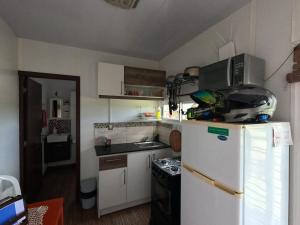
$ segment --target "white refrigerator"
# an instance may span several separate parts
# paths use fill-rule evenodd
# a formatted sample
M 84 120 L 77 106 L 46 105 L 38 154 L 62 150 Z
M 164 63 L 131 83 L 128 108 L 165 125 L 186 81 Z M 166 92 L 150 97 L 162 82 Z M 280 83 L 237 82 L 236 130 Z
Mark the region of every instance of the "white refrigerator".
M 181 225 L 288 225 L 289 172 L 289 145 L 291 144 L 290 125 L 284 122 L 261 124 L 234 124 L 197 121 L 183 121 L 182 126 L 182 164 L 181 187 Z

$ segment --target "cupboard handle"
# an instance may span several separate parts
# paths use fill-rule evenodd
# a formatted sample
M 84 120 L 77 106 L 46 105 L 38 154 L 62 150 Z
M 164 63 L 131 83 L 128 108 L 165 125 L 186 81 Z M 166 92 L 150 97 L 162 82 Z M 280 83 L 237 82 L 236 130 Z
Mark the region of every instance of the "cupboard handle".
M 121 159 L 108 159 L 107 162 L 112 162 L 121 161 Z
M 126 185 L 126 169 L 124 169 L 124 185 Z
M 123 93 L 123 81 L 121 81 L 121 96 Z
M 148 166 L 150 170 L 151 167 L 151 155 L 148 155 Z

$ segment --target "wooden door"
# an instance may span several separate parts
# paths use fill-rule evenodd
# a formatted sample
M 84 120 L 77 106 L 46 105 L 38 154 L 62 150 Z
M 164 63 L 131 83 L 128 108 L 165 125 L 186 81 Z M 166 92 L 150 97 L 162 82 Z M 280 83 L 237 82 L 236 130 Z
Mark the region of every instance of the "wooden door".
M 25 86 L 24 97 L 24 118 L 24 145 L 23 152 L 24 166 L 23 170 L 24 180 L 23 188 L 28 202 L 32 202 L 35 196 L 39 191 L 41 187 L 42 183 L 42 145 L 41 141 L 42 121 L 42 86 L 38 83 L 29 78 L 24 81 Z

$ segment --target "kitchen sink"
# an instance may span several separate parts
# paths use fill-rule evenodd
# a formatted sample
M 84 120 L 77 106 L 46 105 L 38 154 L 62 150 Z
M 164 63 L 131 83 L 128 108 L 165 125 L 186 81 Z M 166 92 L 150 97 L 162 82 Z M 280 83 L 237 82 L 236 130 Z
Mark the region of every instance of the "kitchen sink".
M 151 141 L 148 141 L 144 142 L 139 142 L 133 143 L 140 148 L 150 148 L 154 147 L 152 148 L 161 147 L 165 145 L 159 142 Z

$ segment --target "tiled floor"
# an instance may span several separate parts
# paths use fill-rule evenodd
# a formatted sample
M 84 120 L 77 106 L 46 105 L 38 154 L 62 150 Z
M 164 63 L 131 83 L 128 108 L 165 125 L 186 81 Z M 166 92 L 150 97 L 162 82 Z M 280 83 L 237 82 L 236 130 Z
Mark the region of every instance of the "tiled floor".
M 86 210 L 81 209 L 80 205 L 76 200 L 75 186 L 76 182 L 76 172 L 74 167 L 63 167 L 65 168 L 53 169 L 49 169 L 46 173 L 44 179 L 44 183 L 43 187 L 41 191 L 37 196 L 37 201 L 40 201 L 58 197 L 64 197 L 65 203 L 64 207 L 65 213 L 65 225 L 94 225 L 98 224 L 105 225 L 149 225 L 150 209 L 150 205 L 144 205 L 135 207 L 118 212 L 103 216 L 101 219 L 98 219 L 96 209 Z

